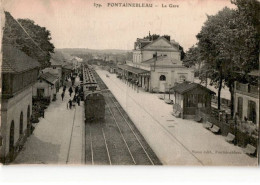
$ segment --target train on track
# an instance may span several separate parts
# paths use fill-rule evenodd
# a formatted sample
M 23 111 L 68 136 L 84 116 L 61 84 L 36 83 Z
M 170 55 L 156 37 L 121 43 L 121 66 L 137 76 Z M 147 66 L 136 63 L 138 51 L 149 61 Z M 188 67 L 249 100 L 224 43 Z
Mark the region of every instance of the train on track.
M 83 79 L 82 83 L 84 104 L 85 104 L 85 122 L 96 122 L 103 121 L 103 120 L 105 116 L 105 100 L 103 94 L 102 95 L 102 90 L 95 77 L 97 75 L 95 71 L 92 67 L 88 65 L 84 65 L 82 69 Z

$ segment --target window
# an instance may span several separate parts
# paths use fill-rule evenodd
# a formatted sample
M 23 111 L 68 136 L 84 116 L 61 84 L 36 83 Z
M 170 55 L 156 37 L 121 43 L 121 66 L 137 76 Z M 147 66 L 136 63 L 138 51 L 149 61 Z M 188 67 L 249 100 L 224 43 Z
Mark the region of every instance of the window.
M 249 100 L 248 103 L 248 120 L 251 121 L 256 124 L 256 103 L 253 101 Z
M 198 106 L 199 108 L 206 107 L 207 97 L 206 95 L 202 94 L 198 94 Z
M 19 134 L 22 135 L 23 133 L 23 112 L 21 112 L 20 117 L 20 123 Z
M 161 81 L 166 81 L 166 79 L 165 75 L 161 75 L 159 79 Z
M 180 82 L 182 82 L 186 81 L 186 79 L 185 75 L 180 75 L 179 80 L 180 78 Z
M 197 107 L 197 99 L 199 97 L 195 94 L 190 94 L 186 95 L 186 99 L 185 97 L 186 102 L 185 102 L 187 107 Z
M 243 98 L 242 97 L 238 97 L 237 111 L 239 118 L 242 119 L 243 109 Z
M 37 92 L 37 97 L 43 97 L 44 95 L 44 89 L 39 89 L 38 87 Z
M 12 120 L 10 128 L 9 144 L 9 151 L 12 151 L 14 146 L 14 121 Z
M 27 112 L 27 129 L 29 129 L 30 123 L 30 105 L 28 105 Z

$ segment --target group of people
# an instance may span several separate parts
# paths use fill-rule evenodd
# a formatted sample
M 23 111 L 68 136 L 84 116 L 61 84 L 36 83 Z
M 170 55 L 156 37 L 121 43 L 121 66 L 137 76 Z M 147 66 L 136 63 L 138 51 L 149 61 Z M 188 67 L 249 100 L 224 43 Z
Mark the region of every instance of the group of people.
M 74 94 L 73 100 L 69 99 L 69 102 L 67 104 L 67 108 L 71 109 L 73 104 L 73 102 L 75 102 L 79 105 L 77 106 L 80 106 L 80 101 L 81 99 L 79 93 L 79 88 L 77 85 L 75 88 L 75 96 Z M 63 87 L 63 91 L 61 95 L 62 100 L 62 102 L 65 96 L 66 88 L 67 88 L 65 84 Z M 68 91 L 69 91 L 70 98 L 72 95 L 73 91 L 73 90 L 72 86 L 71 86 Z
M 74 90 L 75 90 L 75 92 L 74 96 L 72 100 L 70 98 L 68 104 L 67 103 L 67 108 L 71 109 L 73 105 L 73 103 L 77 103 L 79 107 L 80 105 L 80 100 L 81 100 L 79 92 L 79 86 L 76 86 Z M 67 86 L 64 86 L 63 89 L 63 93 L 61 94 L 62 98 L 62 101 L 65 95 L 66 87 Z M 71 98 L 72 96 L 73 90 L 72 86 L 71 86 L 68 91 L 69 91 L 69 94 Z

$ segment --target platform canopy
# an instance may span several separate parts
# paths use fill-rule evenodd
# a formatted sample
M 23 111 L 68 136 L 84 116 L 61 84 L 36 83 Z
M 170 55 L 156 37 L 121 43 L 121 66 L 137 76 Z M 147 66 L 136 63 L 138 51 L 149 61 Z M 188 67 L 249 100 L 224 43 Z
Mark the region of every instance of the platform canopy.
M 150 71 L 134 67 L 126 65 L 118 65 L 118 68 L 122 69 L 137 75 L 142 75 L 147 74 L 145 75 L 150 74 Z

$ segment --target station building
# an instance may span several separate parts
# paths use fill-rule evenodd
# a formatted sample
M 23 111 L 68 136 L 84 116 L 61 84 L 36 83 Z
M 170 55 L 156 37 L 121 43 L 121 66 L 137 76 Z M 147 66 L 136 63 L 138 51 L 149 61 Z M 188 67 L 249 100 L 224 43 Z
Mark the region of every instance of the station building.
M 58 83 L 59 85 L 59 81 L 58 77 L 57 77 L 52 74 L 48 72 L 47 72 L 39 75 L 38 80 L 33 87 L 33 97 L 37 99 L 39 99 L 43 98 L 49 100 L 49 102 L 56 99 L 56 93 L 57 93 L 59 88 Z
M 173 113 L 178 117 L 190 119 L 195 118 L 195 116 L 199 114 L 210 115 L 211 113 L 211 100 L 212 96 L 216 93 L 199 84 L 195 83 L 191 83 L 186 81 L 180 84 L 175 85 L 171 90 L 174 92 L 174 96 Z
M 3 57 L 2 64 L 2 83 L 1 106 L 1 135 L 2 141 L 0 147 L 0 159 L 2 163 L 7 163 L 13 160 L 22 147 L 27 138 L 31 133 L 31 124 L 30 120 L 32 112 L 32 99 L 33 85 L 36 83 L 39 71 L 40 64 L 35 60 L 31 58 L 24 53 L 18 49 L 12 46 L 6 45 L 2 45 L 2 53 Z
M 179 44 L 173 40 L 169 40 L 162 36 L 155 40 L 147 39 L 137 39 L 134 45 L 133 56 L 133 61 L 127 61 L 126 64 L 118 65 L 118 71 L 120 78 L 124 79 L 141 87 L 147 91 L 152 92 L 166 92 L 177 83 L 185 81 L 194 82 L 194 70 L 186 67 L 182 65 L 181 56 L 181 52 Z

